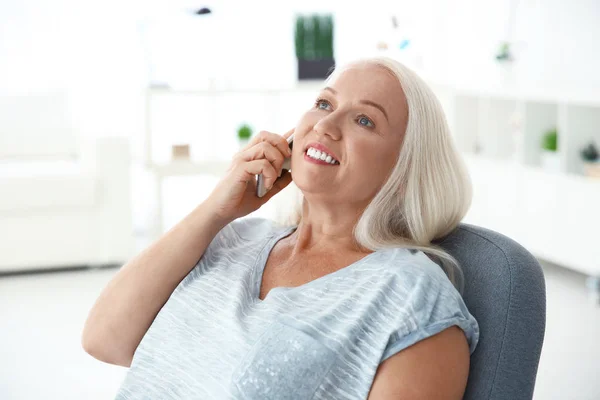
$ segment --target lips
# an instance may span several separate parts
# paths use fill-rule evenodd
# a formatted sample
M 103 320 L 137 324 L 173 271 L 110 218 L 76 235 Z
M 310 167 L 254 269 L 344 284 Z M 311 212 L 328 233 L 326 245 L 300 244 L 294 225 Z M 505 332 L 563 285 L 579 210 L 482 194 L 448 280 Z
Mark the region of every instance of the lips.
M 309 142 L 304 149 L 304 153 L 305 152 L 311 147 L 328 154 L 333 157 L 333 158 L 339 162 L 340 158 L 332 151 L 326 146 L 318 142 Z

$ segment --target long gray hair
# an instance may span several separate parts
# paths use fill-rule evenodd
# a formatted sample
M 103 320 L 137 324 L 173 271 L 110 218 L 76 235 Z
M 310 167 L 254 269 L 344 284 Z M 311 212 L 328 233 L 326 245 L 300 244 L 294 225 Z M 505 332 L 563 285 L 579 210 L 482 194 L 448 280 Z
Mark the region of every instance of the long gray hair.
M 326 82 L 333 80 L 345 69 L 354 65 L 369 63 L 385 68 L 396 76 L 402 86 L 408 106 L 408 120 L 405 134 L 398 159 L 386 182 L 364 210 L 353 231 L 354 238 L 358 245 L 373 251 L 380 249 L 398 247 L 419 250 L 428 255 L 440 265 L 458 291 L 462 294 L 464 284 L 461 269 L 457 260 L 440 247 L 432 244 L 433 240 L 443 237 L 455 229 L 464 217 L 471 205 L 472 193 L 472 183 L 465 164 L 453 141 L 441 104 L 431 89 L 416 73 L 397 61 L 387 57 L 372 57 L 358 59 L 336 69 Z M 302 218 L 303 195 L 293 183 L 289 185 L 295 193 L 295 203 L 292 209 L 276 219 L 282 225 L 298 225 Z

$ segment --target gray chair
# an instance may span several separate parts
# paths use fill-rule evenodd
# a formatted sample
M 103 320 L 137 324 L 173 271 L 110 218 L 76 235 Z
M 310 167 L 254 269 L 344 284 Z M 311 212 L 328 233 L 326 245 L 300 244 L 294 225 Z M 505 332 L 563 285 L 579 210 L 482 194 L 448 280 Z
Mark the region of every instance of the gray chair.
M 546 311 L 545 281 L 540 264 L 527 250 L 510 238 L 488 229 L 461 223 L 458 228 L 445 237 L 435 241 L 459 261 L 464 272 L 464 301 L 480 325 L 480 342 L 471 357 L 470 373 L 464 400 L 515 400 L 532 398 L 545 331 Z

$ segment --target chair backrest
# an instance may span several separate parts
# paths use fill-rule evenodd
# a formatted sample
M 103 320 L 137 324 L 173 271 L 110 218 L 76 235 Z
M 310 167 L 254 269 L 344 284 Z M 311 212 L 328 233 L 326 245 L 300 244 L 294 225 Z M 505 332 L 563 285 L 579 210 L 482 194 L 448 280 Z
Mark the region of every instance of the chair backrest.
M 434 241 L 457 259 L 464 271 L 464 300 L 469 310 L 478 321 L 480 328 L 480 342 L 471 357 L 470 373 L 464 400 L 532 399 L 540 355 L 544 337 L 546 316 L 546 297 L 544 276 L 540 265 L 533 255 L 513 240 L 497 232 L 468 224 L 460 224 L 458 228 L 444 238 Z

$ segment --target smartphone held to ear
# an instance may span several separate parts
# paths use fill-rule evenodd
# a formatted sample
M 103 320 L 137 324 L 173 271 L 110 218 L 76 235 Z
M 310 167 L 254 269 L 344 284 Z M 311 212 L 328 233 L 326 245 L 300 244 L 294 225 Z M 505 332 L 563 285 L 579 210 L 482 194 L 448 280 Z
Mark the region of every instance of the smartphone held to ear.
M 264 182 L 264 178 L 262 174 L 257 175 L 256 195 L 260 198 L 264 196 L 268 191 L 265 186 Z M 291 169 L 291 156 L 284 159 L 282 167 L 282 174 L 284 169 L 288 171 Z M 293 140 L 294 136 L 293 134 L 286 139 L 291 150 L 293 147 Z

